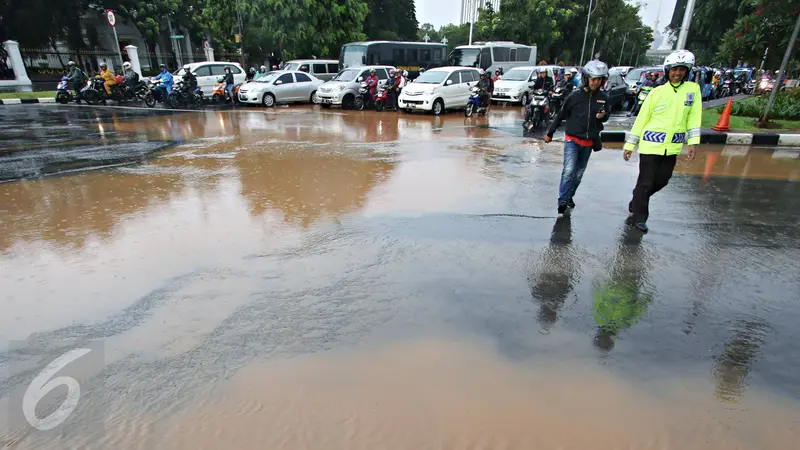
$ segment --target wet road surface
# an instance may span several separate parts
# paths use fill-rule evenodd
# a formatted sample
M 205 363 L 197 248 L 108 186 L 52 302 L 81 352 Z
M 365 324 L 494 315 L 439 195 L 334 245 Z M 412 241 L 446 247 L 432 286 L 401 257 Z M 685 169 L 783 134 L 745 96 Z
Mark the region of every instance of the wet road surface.
M 652 200 L 649 235 L 640 236 L 622 223 L 637 169 L 612 148 L 593 154 L 570 218 L 556 220 L 555 209 L 562 147 L 522 136 L 517 109 L 497 109 L 489 118 L 321 111 L 306 107 L 269 110 L 139 113 L 134 110 L 44 106 L 24 108 L 29 117 L 44 117 L 44 125 L 13 125 L 39 134 L 1 130 L 4 158 L 31 144 L 57 150 L 84 139 L 108 153 L 129 152 L 133 142 L 165 146 L 130 165 L 0 184 L 0 368 L 11 376 L 0 380 L 0 442 L 23 448 L 518 449 L 540 448 L 789 449 L 800 439 L 800 340 L 800 273 L 797 224 L 800 213 L 800 160 L 795 150 L 725 146 L 704 148 L 695 161 L 680 160 L 670 185 Z M 24 425 L 15 397 L 43 367 L 77 342 L 101 342 L 103 361 L 73 413 L 57 428 L 47 433 Z M 41 400 L 50 411 L 67 394 Z

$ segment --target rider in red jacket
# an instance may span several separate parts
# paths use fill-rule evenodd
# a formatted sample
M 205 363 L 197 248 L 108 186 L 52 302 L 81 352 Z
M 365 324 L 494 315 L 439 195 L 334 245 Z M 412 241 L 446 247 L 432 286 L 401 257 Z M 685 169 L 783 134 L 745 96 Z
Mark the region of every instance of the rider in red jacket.
M 379 81 L 378 77 L 376 76 L 376 72 L 373 68 L 370 72 L 370 74 L 365 81 L 369 87 L 369 91 L 370 99 L 374 99 Z

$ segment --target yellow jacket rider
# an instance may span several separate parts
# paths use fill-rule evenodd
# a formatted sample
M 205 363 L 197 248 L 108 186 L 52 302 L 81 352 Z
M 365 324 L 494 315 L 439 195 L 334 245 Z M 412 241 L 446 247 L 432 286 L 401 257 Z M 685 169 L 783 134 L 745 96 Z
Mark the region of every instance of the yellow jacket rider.
M 666 186 L 673 173 L 677 158 L 686 143 L 689 147 L 689 160 L 694 159 L 701 134 L 702 97 L 699 85 L 687 80 L 695 61 L 695 56 L 687 50 L 678 50 L 668 55 L 664 63 L 668 83 L 654 89 L 647 97 L 624 145 L 624 158 L 627 162 L 638 144 L 639 160 L 639 175 L 629 207 L 628 223 L 634 226 L 644 233 L 648 232 L 649 201 L 651 196 Z

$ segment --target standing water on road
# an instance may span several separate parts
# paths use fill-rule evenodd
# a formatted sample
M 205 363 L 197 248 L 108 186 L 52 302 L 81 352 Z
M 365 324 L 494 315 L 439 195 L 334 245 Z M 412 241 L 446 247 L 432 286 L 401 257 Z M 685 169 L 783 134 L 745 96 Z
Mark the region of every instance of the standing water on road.
M 487 118 L 319 110 L 307 108 L 144 114 L 129 109 L 19 106 L 32 119 L 0 127 L 0 173 L 33 150 L 39 161 L 50 161 L 66 149 L 83 146 L 123 159 L 116 166 L 0 184 L 0 371 L 10 376 L 0 379 L 0 443 L 15 448 L 236 449 L 523 449 L 538 448 L 789 449 L 800 439 L 800 342 L 800 273 L 797 223 L 800 218 L 800 160 L 797 152 L 729 146 L 705 147 L 694 162 L 680 160 L 672 181 L 651 205 L 651 232 L 643 237 L 623 225 L 638 167 L 612 148 L 593 154 L 571 217 L 556 220 L 555 205 L 562 158 L 561 146 L 521 137 L 516 109 L 498 108 Z M 18 401 L 38 372 L 71 347 L 100 342 L 103 356 L 70 416 L 51 432 L 28 425 Z M 39 417 L 53 411 L 68 393 L 63 387 L 40 400 Z

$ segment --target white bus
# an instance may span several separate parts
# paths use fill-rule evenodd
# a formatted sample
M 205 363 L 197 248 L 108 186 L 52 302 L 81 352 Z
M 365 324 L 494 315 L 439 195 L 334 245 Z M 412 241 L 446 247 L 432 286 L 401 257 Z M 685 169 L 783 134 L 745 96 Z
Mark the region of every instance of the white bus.
M 448 58 L 448 64 L 452 66 L 460 66 L 480 68 L 492 73 L 501 67 L 506 71 L 514 67 L 527 66 L 533 66 L 537 64 L 537 55 L 536 46 L 528 46 L 505 41 L 496 41 L 492 42 L 476 42 L 472 45 L 457 46 L 450 54 Z

